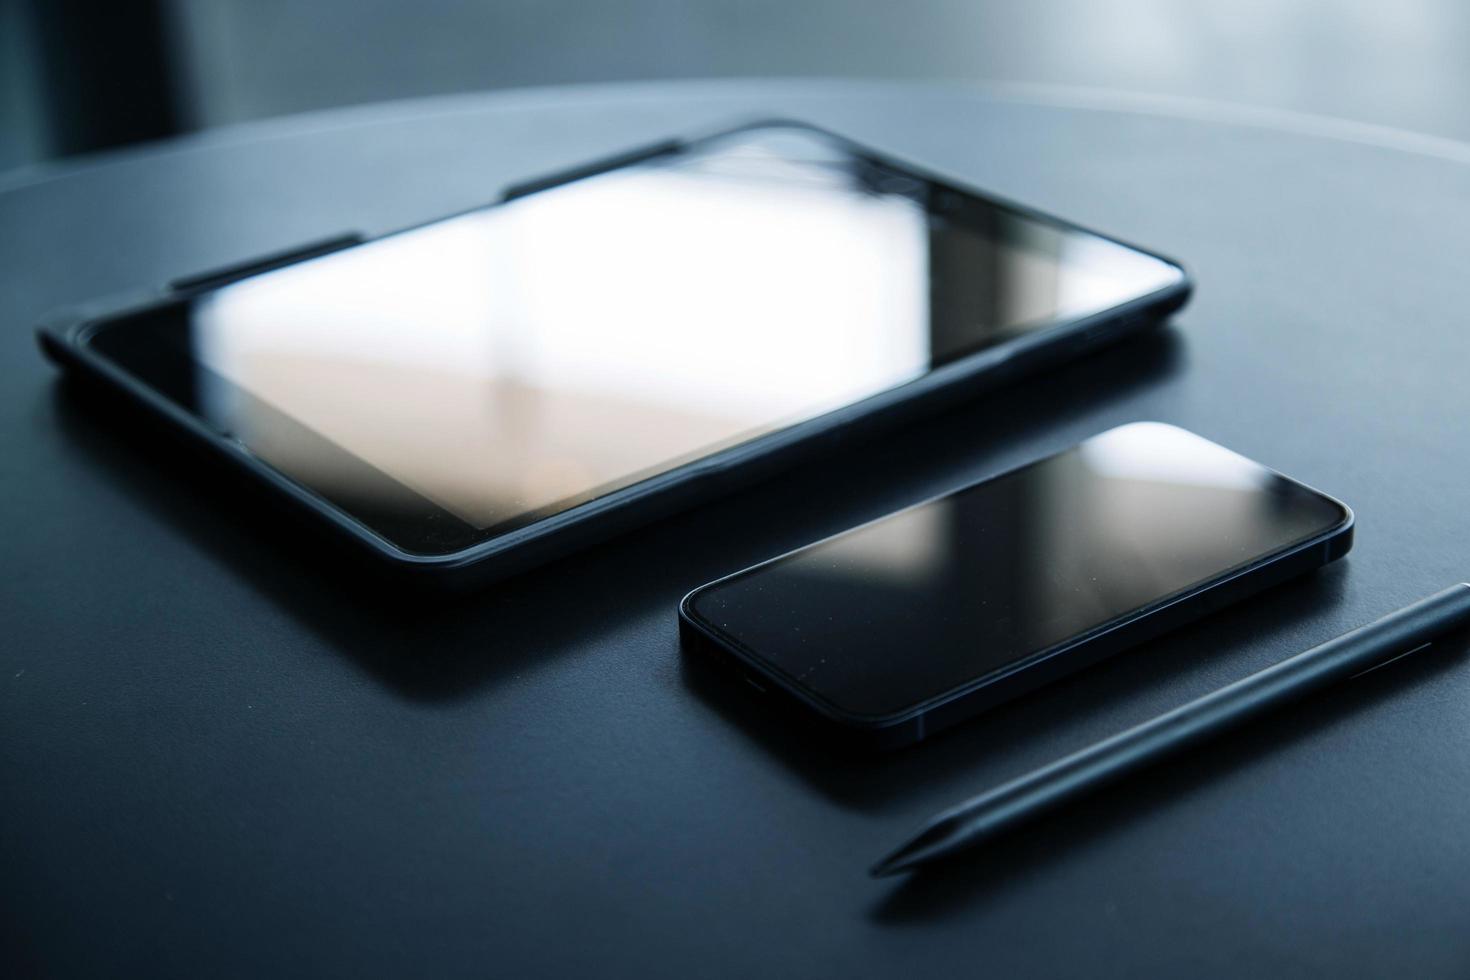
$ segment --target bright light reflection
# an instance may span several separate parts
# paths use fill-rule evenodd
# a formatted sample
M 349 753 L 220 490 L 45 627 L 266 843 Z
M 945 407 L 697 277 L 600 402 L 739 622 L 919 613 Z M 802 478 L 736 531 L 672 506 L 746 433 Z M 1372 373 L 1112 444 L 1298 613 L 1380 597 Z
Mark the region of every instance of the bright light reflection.
M 197 354 L 204 364 L 478 527 L 787 421 L 827 410 L 914 376 L 928 364 L 926 230 L 923 213 L 905 198 L 832 194 L 830 187 L 751 181 L 726 194 L 708 175 L 633 170 L 457 219 L 251 280 L 220 292 L 197 312 Z
M 908 192 L 858 188 L 850 160 L 811 135 L 782 131 L 667 164 L 620 170 L 243 281 L 200 299 L 193 308 L 195 356 L 215 373 L 479 529 L 638 478 L 909 381 L 943 358 L 1058 316 L 1080 316 L 1158 289 L 1176 277 L 1172 267 L 1107 242 L 1000 212 L 989 213 L 985 235 L 951 218 L 934 221 Z M 328 460 L 299 432 L 206 383 L 202 398 L 261 458 L 316 488 L 372 495 L 346 467 Z
M 1092 471 L 1111 478 L 1217 488 L 1224 490 L 1256 490 L 1268 478 L 1258 464 L 1206 442 L 1209 452 L 1201 451 L 1201 440 L 1186 431 L 1161 423 L 1141 422 L 1115 429 L 1082 444 L 1077 452 Z

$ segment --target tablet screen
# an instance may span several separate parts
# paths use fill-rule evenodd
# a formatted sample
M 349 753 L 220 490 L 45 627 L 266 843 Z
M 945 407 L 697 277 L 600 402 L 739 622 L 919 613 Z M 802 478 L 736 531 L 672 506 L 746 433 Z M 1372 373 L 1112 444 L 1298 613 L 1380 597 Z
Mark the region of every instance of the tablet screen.
M 195 298 L 168 316 L 167 333 L 193 364 L 192 407 L 278 469 L 327 496 L 391 509 L 417 497 L 482 535 L 502 532 L 717 451 L 901 385 L 950 360 L 1056 322 L 1097 312 L 1175 284 L 1179 269 L 1117 243 L 945 188 L 860 156 L 820 134 L 800 129 L 757 129 L 696 144 L 696 148 L 593 176 L 245 279 Z

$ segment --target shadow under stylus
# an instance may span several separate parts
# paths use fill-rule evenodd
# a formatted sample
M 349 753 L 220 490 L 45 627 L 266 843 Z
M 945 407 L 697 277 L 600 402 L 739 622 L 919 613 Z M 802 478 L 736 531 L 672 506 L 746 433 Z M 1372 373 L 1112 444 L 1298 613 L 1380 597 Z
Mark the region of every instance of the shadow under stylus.
M 1462 665 L 1470 652 L 1470 631 L 1460 631 L 1436 641 L 1432 652 L 1404 658 L 1371 673 L 1309 696 L 1292 710 L 1278 711 L 1181 757 L 1163 762 L 964 853 L 918 869 L 885 894 L 869 911 L 874 923 L 895 927 L 928 923 L 947 915 L 970 914 L 1001 898 L 1022 879 L 1052 864 L 1072 859 L 1103 845 L 1130 823 L 1164 811 L 1213 782 L 1230 776 L 1375 704 L 1389 700 Z

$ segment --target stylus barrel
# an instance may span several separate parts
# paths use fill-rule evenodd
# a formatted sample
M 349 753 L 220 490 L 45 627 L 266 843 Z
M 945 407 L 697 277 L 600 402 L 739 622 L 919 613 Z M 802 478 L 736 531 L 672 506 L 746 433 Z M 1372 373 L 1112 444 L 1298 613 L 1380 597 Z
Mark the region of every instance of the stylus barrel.
M 971 846 L 1148 765 L 1175 754 L 1241 724 L 1266 711 L 1333 682 L 1353 676 L 1428 645 L 1438 635 L 1470 624 L 1470 583 L 1461 583 L 1295 656 L 990 791 L 936 816 L 922 831 L 871 869 L 875 875 L 895 874 Z

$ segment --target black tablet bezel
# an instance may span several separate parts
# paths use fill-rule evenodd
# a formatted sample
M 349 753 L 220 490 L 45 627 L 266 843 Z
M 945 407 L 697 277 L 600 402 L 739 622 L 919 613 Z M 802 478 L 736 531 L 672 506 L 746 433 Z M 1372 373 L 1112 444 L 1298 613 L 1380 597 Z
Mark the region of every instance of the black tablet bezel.
M 517 551 L 520 558 L 495 562 L 505 574 L 626 527 L 659 511 L 653 501 L 692 495 L 695 485 L 733 482 L 733 471 L 790 458 L 798 447 L 870 417 L 937 402 L 957 385 L 1058 360 L 1156 322 L 1185 302 L 1192 284 L 1180 263 L 1106 235 L 959 185 L 803 123 L 777 121 L 748 124 L 682 143 L 673 141 L 505 192 L 502 202 L 615 168 L 694 149 L 712 141 L 757 128 L 792 127 L 821 134 L 860 159 L 922 181 L 938 193 L 951 195 L 959 207 L 999 208 L 1059 228 L 1100 238 L 1166 263 L 1179 272 L 1175 283 L 1086 318 L 1032 325 L 1022 332 L 959 354 L 912 379 L 844 407 L 681 460 L 486 529 L 474 527 L 319 436 L 320 449 L 355 465 L 395 505 L 387 511 L 361 499 L 347 499 L 302 483 L 261 460 L 207 417 L 191 376 L 205 370 L 176 345 L 160 344 L 140 358 L 136 344 L 125 357 L 112 342 L 120 330 L 183 316 L 191 300 L 245 276 L 204 277 L 143 303 L 124 304 L 97 314 L 65 317 L 42 329 L 42 344 L 65 364 L 84 367 L 191 430 L 274 487 L 287 492 L 388 561 L 400 567 L 456 572 Z M 217 375 L 210 380 L 239 397 L 259 401 Z M 606 527 L 599 533 L 588 526 L 594 519 Z

